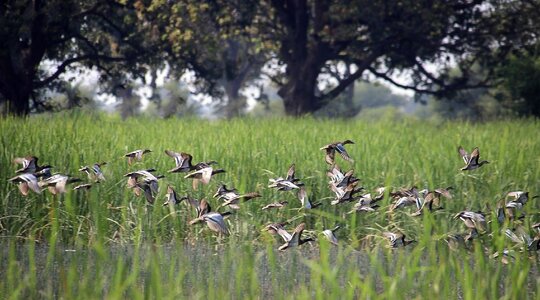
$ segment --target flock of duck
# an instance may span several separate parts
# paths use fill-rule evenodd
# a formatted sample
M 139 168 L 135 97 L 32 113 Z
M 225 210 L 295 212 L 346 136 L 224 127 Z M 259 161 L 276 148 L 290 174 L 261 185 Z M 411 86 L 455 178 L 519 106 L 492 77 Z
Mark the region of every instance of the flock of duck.
M 364 212 L 368 213 L 379 209 L 378 201 L 383 200 L 387 191 L 385 187 L 376 188 L 374 193 L 361 194 L 364 188 L 359 186 L 360 180 L 354 176 L 354 169 L 343 173 L 336 163 L 336 153 L 347 162 L 354 161 L 345 149 L 345 145 L 355 143 L 350 140 L 328 144 L 321 148 L 325 153 L 325 162 L 330 166 L 327 175 L 330 179 L 329 188 L 336 196 L 329 204 L 338 205 L 355 202 L 348 214 Z M 206 199 L 198 200 L 188 196 L 179 197 L 171 185 L 167 186 L 166 200 L 164 205 L 176 205 L 184 201 L 194 208 L 197 216 L 188 224 L 206 223 L 209 229 L 220 235 L 230 234 L 225 218 L 240 207 L 241 203 L 262 196 L 257 192 L 241 194 L 235 189 L 221 184 L 214 195 L 221 204 L 217 210 L 213 210 Z M 17 175 L 7 181 L 18 185 L 20 192 L 26 196 L 31 191 L 39 194 L 46 188 L 54 195 L 65 193 L 68 184 L 83 181 L 60 173 L 52 174 L 50 165 L 39 166 L 37 156 L 14 158 L 13 163 L 21 164 L 22 168 L 15 171 Z M 524 191 L 507 192 L 506 198 L 498 202 L 496 214 L 499 224 L 510 223 L 514 226 L 505 230 L 506 236 L 526 250 L 533 251 L 540 250 L 540 223 L 532 225 L 532 230 L 536 231 L 532 238 L 520 220 L 524 218 L 523 208 L 529 198 L 529 193 Z M 410 206 L 416 208 L 410 215 L 414 217 L 424 213 L 442 209 L 441 200 L 452 198 L 451 187 L 430 190 L 413 187 L 388 191 L 388 195 L 393 201 L 389 208 L 390 212 Z M 188 153 L 165 150 L 166 154 L 174 160 L 175 165 L 168 173 L 186 173 L 184 178 L 193 180 L 193 190 L 197 189 L 199 184 L 209 184 L 212 177 L 226 171 L 212 167 L 218 162 L 211 161 L 192 163 L 193 157 Z M 485 214 L 481 212 L 461 211 L 453 218 L 462 220 L 468 230 L 463 234 L 449 234 L 445 240 L 451 248 L 465 246 L 476 237 L 487 232 L 488 228 Z M 142 169 L 125 174 L 127 185 L 137 196 L 144 195 L 149 204 L 154 204 L 159 186 L 158 181 L 164 175 L 154 175 L 155 169 Z M 295 176 L 295 164 L 291 164 L 285 177 L 271 178 L 268 187 L 280 191 L 296 191 L 303 209 L 313 209 L 323 204 L 311 202 L 302 181 Z M 312 237 L 302 238 L 306 223 L 300 223 L 291 233 L 284 228 L 289 222 L 268 224 L 264 229 L 270 233 L 279 235 L 284 241 L 279 250 L 295 247 L 315 239 Z M 89 182 L 76 185 L 73 190 L 89 189 L 96 183 L 104 181 L 105 177 L 101 169 L 107 162 L 81 167 L 79 171 L 87 174 Z M 465 164 L 461 171 L 468 171 L 477 169 L 490 162 L 480 159 L 479 148 L 474 148 L 470 154 L 459 146 L 458 151 Z M 399 231 L 386 231 L 381 234 L 388 239 L 390 248 L 404 247 L 416 241 L 407 240 L 404 233 Z M 140 149 L 125 154 L 129 166 L 142 159 L 144 155 L 152 151 L 148 149 Z M 338 227 L 323 230 L 322 235 L 335 245 L 339 242 L 335 234 Z M 264 205 L 261 210 L 280 209 L 288 205 L 287 200 Z M 219 208 L 229 207 L 228 212 L 219 212 Z M 502 255 L 509 257 L 510 253 L 506 249 Z

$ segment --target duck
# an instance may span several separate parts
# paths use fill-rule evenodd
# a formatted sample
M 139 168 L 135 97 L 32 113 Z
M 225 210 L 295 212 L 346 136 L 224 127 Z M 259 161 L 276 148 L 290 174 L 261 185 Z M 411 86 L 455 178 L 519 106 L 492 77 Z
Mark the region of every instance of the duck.
M 354 161 L 347 152 L 344 146 L 344 145 L 349 144 L 354 144 L 354 142 L 350 140 L 344 140 L 346 141 L 338 142 L 334 142 L 326 145 L 320 148 L 320 150 L 324 150 L 326 151 L 325 160 L 327 164 L 332 165 L 335 163 L 335 153 L 336 151 L 340 154 L 343 159 L 349 162 L 354 162 Z
M 187 197 L 183 197 L 179 198 L 176 192 L 172 186 L 170 185 L 167 186 L 167 190 L 166 197 L 165 195 L 166 200 L 163 205 L 164 206 L 171 205 L 173 206 L 182 202 L 182 201 L 187 199 Z
M 331 190 L 335 193 L 336 197 L 331 203 L 331 205 L 335 205 L 346 202 L 350 202 L 355 201 L 359 199 L 360 198 L 355 195 L 358 193 L 362 191 L 364 187 L 357 187 L 360 181 L 356 181 L 349 184 L 345 187 L 339 187 L 332 183 L 330 186 Z
M 207 225 L 210 229 L 211 230 L 219 234 L 220 235 L 227 235 L 231 234 L 224 220 L 224 216 L 228 214 L 230 214 L 230 212 L 224 213 L 213 212 L 209 212 L 202 215 L 198 218 L 191 221 L 190 224 L 194 224 L 203 221 L 205 221 Z
M 211 230 L 216 232 L 221 235 L 222 234 L 227 235 L 230 233 L 223 218 L 231 214 L 230 211 L 222 213 L 216 212 L 212 212 L 210 206 L 206 200 L 202 199 L 199 204 L 196 208 L 197 212 L 197 217 L 189 221 L 189 225 L 197 224 L 204 221 Z M 191 199 L 190 203 L 193 207 L 196 203 L 196 200 Z
M 321 203 L 315 203 L 311 202 L 304 187 L 302 185 L 299 190 L 297 194 L 297 196 L 300 201 L 302 205 L 302 208 L 307 209 L 313 209 L 321 205 Z
M 314 239 L 313 238 L 309 238 L 303 239 L 301 237 L 302 234 L 305 229 L 305 223 L 300 223 L 295 229 L 293 233 L 289 239 L 282 245 L 278 248 L 281 251 L 285 251 L 285 250 L 290 248 L 299 246 L 307 242 L 314 241 Z
M 240 199 L 242 199 L 245 201 L 252 200 L 250 199 L 261 197 L 261 194 L 257 192 L 252 192 L 244 194 L 240 194 L 235 188 L 229 189 L 225 184 L 221 184 L 216 192 L 213 196 L 219 200 L 224 200 L 225 204 L 221 206 L 234 205 L 238 204 Z
M 496 213 L 498 224 L 502 224 L 505 222 L 506 218 L 505 206 L 506 204 L 504 199 L 497 201 Z
M 466 237 L 462 234 L 451 234 L 451 233 L 447 235 L 445 239 L 444 239 L 450 249 L 454 251 L 457 251 L 460 247 L 467 248 L 466 239 Z
M 304 184 L 296 184 L 281 177 L 279 177 L 275 179 L 269 179 L 270 183 L 268 186 L 270 188 L 274 188 L 278 190 L 279 191 L 289 191 L 294 189 L 298 189 Z
M 479 161 L 480 152 L 478 147 L 474 148 L 470 155 L 460 146 L 459 145 L 458 150 L 459 153 L 466 165 L 460 169 L 463 171 L 469 170 L 473 170 L 479 168 L 483 165 L 489 163 L 487 160 Z
M 128 163 L 130 166 L 133 162 L 142 160 L 144 154 L 153 152 L 149 149 L 138 149 L 125 154 L 124 157 L 127 157 L 128 161 Z
M 103 173 L 101 169 L 102 166 L 107 164 L 107 162 L 103 162 L 99 163 L 94 163 L 91 167 L 89 166 L 85 166 L 80 168 L 79 171 L 84 172 L 86 173 L 89 179 L 89 180 L 97 182 L 104 181 L 105 181 L 105 178 Z
M 203 215 L 212 211 L 212 209 L 207 200 L 203 198 L 200 202 L 196 199 L 187 196 L 185 199 L 189 204 L 190 205 L 195 209 L 197 217 L 191 221 L 190 220 L 190 225 L 193 221 L 193 223 L 197 223 L 198 221 L 202 221 L 202 219 L 200 219 Z
M 328 173 L 327 171 L 327 175 L 330 179 L 329 184 L 334 185 L 337 187 L 345 187 L 351 183 L 359 181 L 359 179 L 355 177 L 354 176 L 354 170 L 352 169 L 343 174 L 337 165 L 334 164 Z
M 461 211 L 454 216 L 454 220 L 458 218 L 462 220 L 468 229 L 474 230 L 481 233 L 485 232 L 487 229 L 487 223 L 483 213 L 479 212 L 465 211 Z
M 197 188 L 200 180 L 203 184 L 209 184 L 210 181 L 212 176 L 217 175 L 215 174 L 225 173 L 226 171 L 222 169 L 218 169 L 214 170 L 212 166 L 206 163 L 199 163 L 202 165 L 197 166 L 197 170 L 188 174 L 183 177 L 186 178 L 192 178 L 193 180 L 192 186 L 194 190 L 197 190 Z
M 240 195 L 239 194 L 226 196 L 219 198 L 225 200 L 223 204 L 219 207 L 223 207 L 228 206 L 232 209 L 240 209 L 239 204 L 240 200 L 247 201 L 255 198 L 262 197 L 260 196 L 262 195 L 257 192 L 250 192 L 252 193 L 248 193 Z
M 54 195 L 61 194 L 66 192 L 66 185 L 70 183 L 78 182 L 82 181 L 78 178 L 70 177 L 70 176 L 57 173 L 49 177 L 38 182 L 39 186 L 42 188 L 47 187 L 50 192 Z
M 128 177 L 127 186 L 129 188 L 134 188 L 140 177 L 144 177 L 149 175 L 148 174 L 155 176 L 150 173 L 151 172 L 157 171 L 155 169 L 151 168 L 150 169 L 140 170 L 128 173 L 122 176 L 127 177 Z
M 127 188 L 134 188 L 134 193 L 138 196 L 140 196 L 140 190 L 135 187 L 137 187 L 144 191 L 146 185 L 151 188 L 153 194 L 158 194 L 158 180 L 165 177 L 162 175 L 155 175 L 150 172 L 155 172 L 155 169 L 151 168 L 150 169 L 134 171 L 135 172 L 130 172 L 124 175 L 124 177 L 128 177 Z M 139 178 L 143 178 L 142 182 L 143 184 L 139 184 Z
M 505 235 L 511 240 L 516 243 L 525 247 L 529 251 L 536 251 L 540 250 L 540 233 L 533 238 L 527 232 L 523 226 L 518 226 L 513 230 L 507 228 L 505 231 Z
M 23 196 L 27 196 L 28 195 L 30 190 L 38 194 L 41 194 L 41 187 L 39 186 L 37 177 L 33 174 L 29 173 L 23 173 L 9 179 L 7 181 L 18 185 L 18 188 L 20 192 Z
M 169 156 L 175 160 L 175 167 L 167 172 L 171 173 L 184 172 L 189 172 L 193 170 L 194 170 L 194 166 L 192 164 L 192 155 L 189 154 L 184 152 L 180 152 L 180 153 L 169 150 L 165 150 L 165 153 Z
M 267 206 L 262 207 L 262 210 L 275 209 L 281 209 L 285 207 L 288 203 L 288 201 L 284 200 L 283 201 L 275 202 L 265 205 Z
M 218 188 L 216 192 L 213 196 L 213 198 L 218 198 L 225 197 L 224 195 L 232 194 L 237 195 L 238 195 L 238 192 L 236 188 L 231 188 L 229 189 L 226 184 L 222 183 L 218 186 Z
M 447 199 L 452 199 L 452 196 L 450 192 L 453 188 L 454 187 L 449 187 L 445 188 L 438 188 L 432 191 L 425 190 L 421 191 L 424 196 L 423 207 L 427 207 L 430 212 L 444 208 L 441 205 L 441 197 L 443 197 Z
M 74 187 L 73 186 L 73 190 L 87 190 L 91 189 L 93 185 L 88 183 L 84 183 L 86 184 L 80 184 Z
M 360 199 L 358 201 L 353 207 L 347 214 L 351 214 L 357 212 L 374 212 L 380 206 L 377 204 L 375 204 L 379 201 L 383 199 L 381 198 L 372 198 L 371 194 L 369 192 L 368 194 L 362 195 Z
M 142 182 L 137 182 L 134 191 L 137 196 L 141 196 L 141 192 L 144 194 L 145 198 L 149 204 L 153 205 L 155 201 L 155 196 L 157 193 L 157 187 L 153 187 L 154 181 L 150 182 L 144 181 Z M 155 183 L 157 184 L 157 180 Z
M 294 163 L 289 167 L 286 178 L 280 177 L 273 179 L 269 179 L 270 183 L 268 186 L 270 188 L 274 188 L 278 190 L 279 191 L 289 191 L 295 189 L 299 189 L 301 185 L 302 186 L 304 185 L 299 179 L 295 177 L 295 165 Z
M 326 229 L 322 231 L 322 233 L 329 242 L 337 246 L 338 244 L 338 240 L 335 234 L 335 233 L 339 228 L 340 230 L 340 225 L 336 226 L 332 229 Z
M 512 262 L 515 262 L 516 259 L 512 250 L 507 249 L 503 249 L 502 254 L 502 255 L 498 252 L 493 253 L 491 256 L 491 258 L 495 259 L 499 258 L 499 255 L 501 258 L 501 263 L 506 264 L 508 264 Z
M 535 230 L 539 233 L 540 233 L 540 222 L 538 223 L 534 223 L 536 224 L 531 225 L 531 228 Z
M 298 184 L 300 181 L 300 179 L 296 178 L 296 170 L 294 162 L 289 168 L 287 172 L 286 180 L 295 184 Z
M 525 191 L 513 191 L 507 193 L 506 198 L 512 198 L 512 201 L 519 202 L 524 205 L 528 202 L 529 198 L 529 192 Z M 540 197 L 537 195 L 535 196 L 533 196 L 532 199 Z
M 39 166 L 38 161 L 38 157 L 34 156 L 27 156 L 25 157 L 18 157 L 13 159 L 13 163 L 20 164 L 22 164 L 22 168 L 15 171 L 16 174 L 31 173 L 35 173 L 39 172 L 44 169 L 48 168 L 52 168 L 53 167 L 49 165 Z
M 288 222 L 285 222 L 281 223 L 272 223 L 265 226 L 263 230 L 267 231 L 268 232 L 273 235 L 278 234 L 284 241 L 286 244 L 292 237 L 292 235 L 284 229 L 284 226 L 288 224 Z
M 389 247 L 392 248 L 404 247 L 412 243 L 414 243 L 417 241 L 413 240 L 406 240 L 405 237 L 406 237 L 403 233 L 399 232 L 382 232 L 383 236 L 387 238 L 389 242 Z
M 415 196 L 407 196 L 401 197 L 394 202 L 390 207 L 390 212 L 392 212 L 396 210 L 397 209 L 409 206 L 416 206 L 416 210 L 417 209 L 413 215 L 417 215 L 421 214 L 421 211 L 423 207 L 423 202 L 421 198 L 417 195 Z

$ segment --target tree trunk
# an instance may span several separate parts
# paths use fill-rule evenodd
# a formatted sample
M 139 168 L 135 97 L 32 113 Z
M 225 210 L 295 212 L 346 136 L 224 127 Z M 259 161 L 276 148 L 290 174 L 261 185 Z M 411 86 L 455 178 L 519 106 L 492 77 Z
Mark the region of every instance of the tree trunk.
M 225 108 L 225 114 L 227 118 L 231 118 L 241 116 L 242 113 L 246 105 L 246 100 L 239 92 L 242 86 L 243 82 L 243 78 L 237 77 L 232 80 L 226 81 L 223 82 L 224 89 L 227 96 L 227 104 Z
M 322 29 L 321 24 L 316 17 L 320 15 L 320 11 L 323 7 L 316 1 L 311 8 L 307 0 L 289 1 L 285 5 L 277 0 L 275 4 L 280 12 L 279 16 L 287 29 L 286 37 L 281 41 L 280 54 L 286 65 L 286 74 L 287 82 L 279 89 L 278 93 L 283 100 L 286 114 L 290 116 L 298 116 L 311 113 L 321 108 L 323 104 L 318 95 L 317 79 L 322 67 L 326 61 L 325 46 L 317 34 L 309 34 L 310 30 L 318 34 Z M 315 17 L 311 18 L 313 12 Z
M 34 83 L 39 65 L 45 54 L 45 46 L 49 38 L 44 34 L 45 14 L 37 12 L 45 5 L 43 1 L 35 0 L 37 1 L 28 1 L 23 15 L 24 24 L 29 27 L 24 30 L 10 32 L 9 38 L 3 41 L 4 42 L 0 57 L 0 92 L 6 100 L 7 106 L 7 113 L 20 116 L 27 115 L 30 111 L 30 98 L 35 87 Z
M 31 86 L 23 84 L 18 84 L 7 87 L 2 88 L 2 93 L 6 99 L 6 103 L 5 110 L 6 113 L 18 116 L 23 116 L 27 115 L 30 111 L 29 101 L 32 90 Z
M 310 57 L 302 60 L 298 60 L 294 62 L 289 62 L 287 66 L 287 83 L 280 88 L 278 93 L 284 101 L 285 113 L 290 116 L 299 116 L 314 112 L 322 107 L 322 103 L 317 97 L 316 92 L 318 88 L 317 85 L 317 78 L 321 67 L 316 56 L 318 54 L 314 53 Z
M 29 52 L 19 45 L 18 41 L 11 40 L 7 44 L 8 49 L 5 56 L 0 57 L 0 92 L 4 97 L 6 101 L 6 113 L 20 116 L 27 115 L 30 111 L 30 97 L 33 90 L 32 82 L 37 66 L 26 63 L 29 59 L 23 55 Z

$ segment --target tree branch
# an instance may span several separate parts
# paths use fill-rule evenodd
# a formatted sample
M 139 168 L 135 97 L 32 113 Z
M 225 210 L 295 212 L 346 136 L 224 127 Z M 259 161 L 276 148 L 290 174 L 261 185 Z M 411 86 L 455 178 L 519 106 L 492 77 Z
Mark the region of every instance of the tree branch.
M 351 74 L 345 79 L 339 80 L 339 84 L 333 89 L 325 94 L 318 97 L 318 101 L 324 101 L 335 98 L 342 92 L 351 84 L 355 81 L 362 76 L 363 72 L 379 57 L 378 51 L 372 53 L 361 62 L 356 64 L 357 68 L 358 68 L 355 72 Z
M 66 68 L 75 63 L 80 62 L 86 60 L 96 60 L 101 61 L 99 60 L 112 61 L 125 61 L 128 59 L 124 57 L 113 57 L 102 55 L 82 55 L 80 56 L 71 58 L 64 61 L 59 65 L 57 69 L 52 75 L 47 78 L 34 83 L 34 88 L 39 88 L 43 87 L 47 85 L 58 78 L 66 69 Z

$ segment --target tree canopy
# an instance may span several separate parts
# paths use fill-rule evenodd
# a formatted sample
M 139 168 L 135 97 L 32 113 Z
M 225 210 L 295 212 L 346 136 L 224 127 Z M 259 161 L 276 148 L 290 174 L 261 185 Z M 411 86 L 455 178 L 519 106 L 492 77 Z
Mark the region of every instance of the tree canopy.
M 144 78 L 146 72 L 169 66 L 171 76 L 178 77 L 188 70 L 194 71 L 201 91 L 226 94 L 229 102 L 237 106 L 230 111 L 235 116 L 243 105 L 238 90 L 264 75 L 278 86 L 287 114 L 296 116 L 314 112 L 328 104 L 358 79 L 371 80 L 378 78 L 400 87 L 439 97 L 447 97 L 459 90 L 490 86 L 502 80 L 499 71 L 504 63 L 525 49 L 529 49 L 538 43 L 540 6 L 536 1 L 460 0 L 448 1 L 406 0 L 393 1 L 363 0 L 234 0 L 230 1 L 104 0 L 75 1 L 71 0 L 8 0 L 0 4 L 0 36 L 5 46 L 0 49 L 0 99 L 11 113 L 23 115 L 44 104 L 38 91 L 57 83 L 60 75 L 71 69 L 90 67 L 100 71 L 103 83 L 120 87 L 126 78 Z M 482 77 L 470 75 L 479 64 L 484 71 Z M 530 91 L 512 92 L 517 96 L 526 98 Z M 396 74 L 407 75 L 408 82 L 397 80 Z M 261 68 L 269 61 L 275 62 L 269 70 Z

